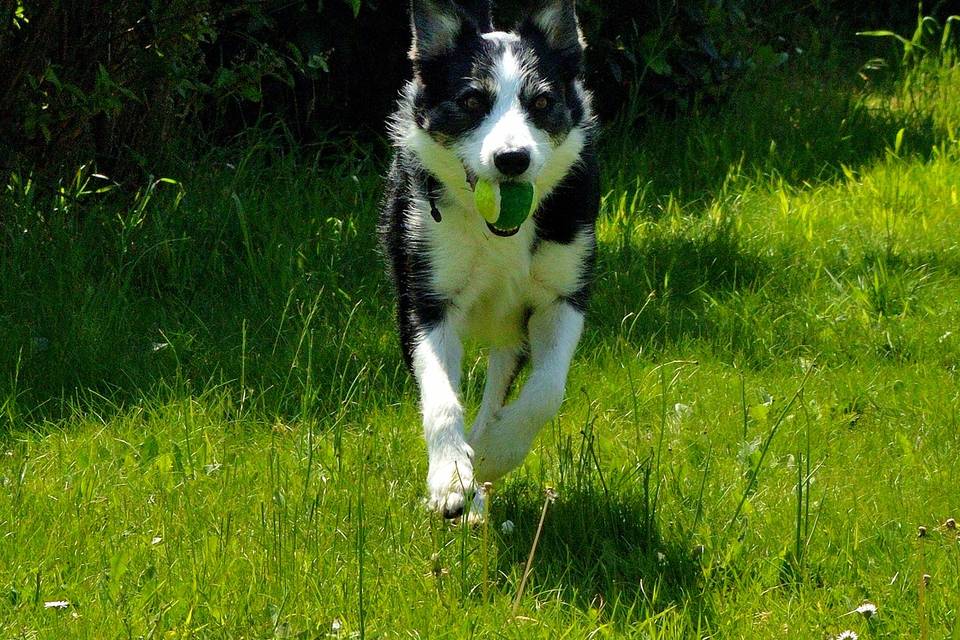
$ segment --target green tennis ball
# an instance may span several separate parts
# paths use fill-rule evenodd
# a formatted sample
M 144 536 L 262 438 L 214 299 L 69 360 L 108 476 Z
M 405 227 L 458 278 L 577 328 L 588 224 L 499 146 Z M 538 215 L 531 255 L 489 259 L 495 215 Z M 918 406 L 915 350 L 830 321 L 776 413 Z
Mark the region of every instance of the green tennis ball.
M 518 228 L 527 218 L 531 212 L 535 198 L 535 189 L 532 183 L 516 183 L 508 182 L 500 184 L 501 205 L 499 219 L 493 224 L 499 229 L 511 229 Z
M 474 199 L 477 210 L 486 221 L 499 230 L 510 230 L 518 228 L 529 216 L 533 208 L 536 198 L 536 193 L 534 185 L 530 183 L 515 183 L 511 182 L 495 183 L 484 181 L 478 181 L 474 191 Z
M 484 181 L 478 181 L 475 188 L 474 194 L 475 206 L 482 217 L 490 224 L 495 224 L 499 218 L 500 212 L 500 195 L 498 185 Z

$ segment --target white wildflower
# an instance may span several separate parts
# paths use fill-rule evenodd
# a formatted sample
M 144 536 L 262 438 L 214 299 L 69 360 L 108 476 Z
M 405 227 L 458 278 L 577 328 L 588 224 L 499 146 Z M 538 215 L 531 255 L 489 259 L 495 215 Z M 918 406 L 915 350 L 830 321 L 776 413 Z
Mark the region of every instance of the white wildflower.
M 871 618 L 877 614 L 877 606 L 869 602 L 865 602 L 855 609 L 855 611 L 860 614 L 867 619 Z
M 515 528 L 514 523 L 510 520 L 506 520 L 500 525 L 500 530 L 503 535 L 510 535 L 514 532 Z
M 851 630 L 846 630 L 842 632 L 836 638 L 836 640 L 858 640 L 858 634 Z

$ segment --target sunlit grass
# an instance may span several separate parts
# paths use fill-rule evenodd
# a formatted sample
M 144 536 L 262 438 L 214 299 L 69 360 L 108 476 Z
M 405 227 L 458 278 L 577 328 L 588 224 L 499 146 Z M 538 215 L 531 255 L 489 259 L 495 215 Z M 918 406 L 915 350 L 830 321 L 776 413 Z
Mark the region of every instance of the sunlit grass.
M 389 293 L 372 236 L 384 150 L 324 148 L 312 162 L 276 155 L 267 142 L 214 156 L 133 199 L 116 191 L 89 194 L 83 172 L 51 200 L 48 187 L 13 181 L 2 199 L 0 282 L 0 633 L 3 637 L 286 638 L 835 637 L 848 628 L 864 638 L 960 637 L 960 542 L 946 520 L 959 517 L 960 221 L 957 70 L 932 73 L 915 94 L 818 82 L 795 69 L 746 83 L 728 106 L 695 117 L 608 129 L 604 136 L 605 196 L 599 231 L 599 274 L 586 335 L 571 372 L 566 403 L 523 468 L 496 489 L 487 532 L 448 526 L 421 508 L 425 461 L 413 389 L 400 361 Z M 557 488 L 516 617 L 512 610 L 548 486 Z M 475 408 L 482 386 L 482 353 L 470 353 L 464 399 Z M 864 601 L 877 605 L 872 619 L 854 612 Z

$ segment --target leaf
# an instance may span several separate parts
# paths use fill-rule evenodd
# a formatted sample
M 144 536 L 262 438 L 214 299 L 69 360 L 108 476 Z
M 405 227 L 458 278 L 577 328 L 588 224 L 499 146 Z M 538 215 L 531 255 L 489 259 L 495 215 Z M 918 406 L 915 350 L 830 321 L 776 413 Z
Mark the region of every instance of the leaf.
M 663 55 L 662 54 L 654 57 L 646 61 L 648 68 L 658 75 L 664 76 L 668 76 L 672 74 L 673 70 L 672 68 Z
M 240 89 L 241 95 L 246 99 L 252 102 L 260 102 L 262 98 L 262 94 L 259 85 L 250 83 L 252 84 L 244 84 Z
M 236 81 L 236 74 L 232 69 L 225 67 L 221 67 L 215 74 L 212 83 L 212 87 L 216 89 L 221 89 L 232 86 Z
M 872 31 L 857 32 L 856 35 L 860 36 L 877 37 L 891 37 L 896 39 L 905 45 L 909 45 L 910 41 L 894 32 L 886 30 L 876 30 Z
M 152 461 L 159 454 L 159 443 L 154 435 L 150 434 L 140 446 L 139 455 L 139 460 L 142 467 Z
M 749 417 L 758 422 L 764 423 L 768 421 L 771 404 L 760 404 L 758 405 L 753 405 L 749 407 L 748 411 Z
M 122 584 L 121 580 L 127 571 L 130 557 L 130 553 L 126 547 L 121 546 L 111 558 L 109 592 L 114 602 L 118 601 L 120 594 Z
M 46 68 L 44 72 L 44 79 L 51 83 L 55 87 L 59 90 L 62 88 L 62 84 L 54 69 L 52 65 Z
M 328 58 L 326 54 L 322 53 L 315 53 L 310 56 L 307 63 L 308 68 L 313 69 L 319 69 L 329 74 L 330 69 L 328 63 Z

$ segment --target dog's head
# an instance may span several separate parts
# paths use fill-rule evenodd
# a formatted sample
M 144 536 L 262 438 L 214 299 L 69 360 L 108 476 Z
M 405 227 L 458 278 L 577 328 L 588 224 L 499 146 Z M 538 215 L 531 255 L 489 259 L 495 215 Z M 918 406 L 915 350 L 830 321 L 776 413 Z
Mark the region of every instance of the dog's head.
M 413 43 L 410 53 L 416 75 L 408 90 L 410 121 L 402 139 L 416 150 L 426 167 L 449 187 L 473 186 L 478 178 L 492 182 L 519 181 L 536 183 L 540 195 L 546 195 L 565 176 L 580 155 L 591 119 L 589 97 L 580 82 L 583 56 L 583 44 L 575 11 L 575 0 L 537 0 L 530 14 L 511 33 L 494 30 L 489 0 L 412 0 Z

